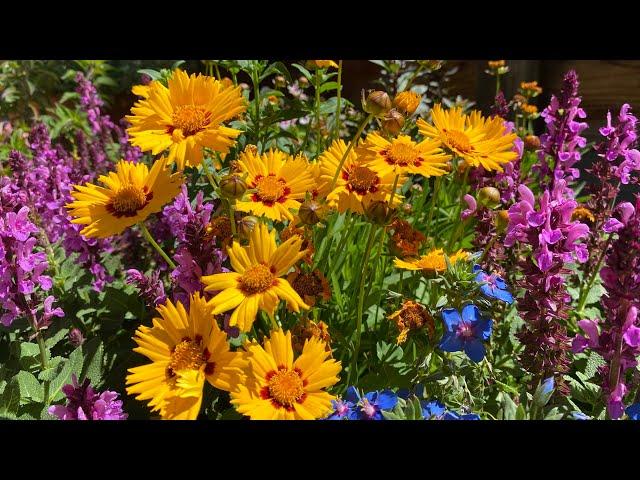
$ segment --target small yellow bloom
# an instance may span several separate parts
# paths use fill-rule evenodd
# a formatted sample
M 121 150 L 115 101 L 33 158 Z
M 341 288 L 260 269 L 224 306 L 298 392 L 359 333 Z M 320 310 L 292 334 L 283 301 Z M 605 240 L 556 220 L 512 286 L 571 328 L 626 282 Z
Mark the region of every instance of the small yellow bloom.
M 588 221 L 592 223 L 595 222 L 595 217 L 591 211 L 587 208 L 582 206 L 578 206 L 572 214 L 572 220 Z
M 382 176 L 371 167 L 365 166 L 357 153 L 352 149 L 348 155 L 337 178 L 334 189 L 326 195 L 328 205 L 342 213 L 348 210 L 360 214 L 364 213 L 363 207 L 374 201 L 379 200 L 389 201 L 395 177 L 392 171 Z M 324 186 L 330 186 L 339 164 L 348 147 L 343 140 L 336 140 L 331 145 L 319 158 L 319 167 L 321 174 L 320 178 Z M 397 194 L 394 198 L 394 204 L 399 204 L 402 198 Z M 398 186 L 405 182 L 403 176 L 398 182 Z
M 521 106 L 521 108 L 524 114 L 528 116 L 533 116 L 537 114 L 538 110 L 536 106 L 534 105 L 529 104 L 525 104 Z
M 190 299 L 189 312 L 179 301 L 174 305 L 170 300 L 157 308 L 160 318 L 154 318 L 152 327 L 140 326 L 136 332 L 134 339 L 138 346 L 133 350 L 149 358 L 150 363 L 129 369 L 127 393 L 139 400 L 147 400 L 153 411 L 159 411 L 162 419 L 189 420 L 197 419 L 201 406 L 205 380 L 218 389 L 229 391 L 236 388 L 243 379 L 242 370 L 247 366 L 244 353 L 230 352 L 227 336 L 219 327 L 212 313 L 212 309 L 197 291 Z
M 331 353 L 326 351 L 326 343 L 316 338 L 309 339 L 305 342 L 301 355 L 294 360 L 291 333 L 280 330 L 273 330 L 269 339 L 265 339 L 263 347 L 255 341 L 245 344 L 247 355 L 248 365 L 244 370 L 247 380 L 231 393 L 231 403 L 236 407 L 237 411 L 253 420 L 311 420 L 323 418 L 332 411 L 331 402 L 336 397 L 323 390 L 338 383 L 341 363 L 332 359 L 327 360 Z
M 494 60 L 492 61 L 488 61 L 488 67 L 492 69 L 497 69 L 501 67 L 504 67 L 506 63 L 505 60 Z
M 163 158 L 155 161 L 150 171 L 146 165 L 122 160 L 116 165 L 116 171 L 99 177 L 98 180 L 104 187 L 94 185 L 89 183 L 85 185 L 74 185 L 75 190 L 71 194 L 76 200 L 66 205 L 70 215 L 75 218 L 72 223 L 88 225 L 79 233 L 90 238 L 105 238 L 122 232 L 128 227 L 145 220 L 150 214 L 160 211 L 164 205 L 177 196 L 184 180 L 180 173 L 171 174 L 165 166 L 166 162 Z
M 442 249 L 434 249 L 427 254 L 422 256 L 418 259 L 408 261 L 399 259 L 398 258 L 394 259 L 394 265 L 398 268 L 415 271 L 420 270 L 425 273 L 434 272 L 441 272 L 447 270 L 445 255 Z M 468 257 L 468 253 L 463 250 L 460 250 L 452 255 L 447 255 L 451 264 L 453 264 L 460 260 L 466 260 Z
M 261 155 L 256 155 L 251 149 L 247 149 L 240 155 L 238 163 L 242 172 L 248 174 L 246 181 L 250 189 L 255 190 L 246 201 L 236 201 L 236 210 L 244 212 L 250 212 L 258 216 L 264 216 L 272 220 L 281 221 L 285 219 L 292 220 L 307 192 L 311 191 L 317 186 L 314 181 L 313 174 L 305 157 L 301 155 L 294 157 L 282 151 L 271 150 Z
M 516 159 L 518 155 L 514 150 L 515 133 L 506 134 L 506 128 L 503 121 L 500 117 L 484 118 L 479 111 L 474 111 L 469 115 L 463 114 L 461 107 L 445 110 L 438 103 L 432 110 L 432 125 L 420 119 L 416 122 L 420 133 L 429 139 L 438 140 L 453 154 L 464 159 L 467 163 L 475 167 L 481 165 L 488 171 L 503 171 L 502 165 Z
M 529 82 L 521 82 L 520 87 L 524 94 L 527 95 L 532 96 L 536 96 L 542 93 L 542 88 L 538 86 L 538 82 L 536 81 L 533 81 Z
M 326 68 L 328 67 L 337 68 L 339 67 L 337 63 L 332 60 L 310 60 L 311 64 L 318 68 Z
M 421 100 L 421 95 L 415 92 L 411 91 L 405 91 L 398 93 L 394 99 L 393 103 L 396 108 L 402 112 L 408 115 L 412 115 L 416 110 L 420 104 Z
M 357 149 L 357 153 L 363 165 L 368 167 L 382 176 L 390 174 L 396 175 L 401 174 L 419 174 L 424 177 L 439 176 L 447 174 L 447 161 L 451 159 L 450 155 L 445 154 L 440 147 L 441 143 L 439 139 L 428 139 L 418 143 L 412 141 L 408 135 L 400 135 L 390 141 L 375 133 L 370 133 L 363 144 Z
M 134 87 L 133 92 L 142 97 L 131 110 L 132 115 L 126 117 L 132 126 L 127 129 L 132 145 L 137 146 L 144 152 L 149 151 L 154 155 L 168 150 L 167 163 L 176 162 L 180 171 L 186 166 L 196 166 L 202 163 L 204 146 L 226 155 L 242 131 L 224 126 L 223 123 L 241 114 L 247 109 L 239 87 L 233 87 L 211 77 L 193 74 L 189 76 L 180 69 L 176 69 L 168 81 L 168 88 L 158 81 L 153 81 L 145 87 L 139 86 Z
M 275 230 L 269 231 L 266 225 L 258 224 L 249 235 L 249 245 L 244 247 L 234 241 L 228 252 L 233 272 L 215 274 L 201 277 L 201 281 L 206 285 L 205 291 L 219 291 L 219 293 L 209 301 L 216 315 L 233 309 L 229 322 L 230 327 L 236 325 L 244 332 L 249 331 L 255 319 L 259 309 L 265 310 L 272 318 L 280 299 L 284 299 L 290 309 L 296 312 L 309 307 L 292 287 L 286 279 L 280 278 L 288 273 L 292 266 L 308 253 L 301 249 L 302 239 L 295 235 L 278 247 L 275 243 Z

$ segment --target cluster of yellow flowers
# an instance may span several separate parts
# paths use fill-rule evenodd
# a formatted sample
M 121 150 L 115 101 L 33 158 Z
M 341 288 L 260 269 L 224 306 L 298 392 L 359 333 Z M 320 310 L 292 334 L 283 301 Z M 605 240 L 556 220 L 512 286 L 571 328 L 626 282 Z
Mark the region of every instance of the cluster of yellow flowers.
M 396 191 L 410 175 L 441 176 L 452 170 L 452 157 L 462 158 L 465 167 L 482 165 L 485 169 L 503 171 L 501 166 L 517 157 L 512 150 L 515 134 L 506 134 L 502 118 L 483 118 L 476 110 L 467 116 L 460 108 L 447 109 L 434 105 L 431 124 L 419 118 L 416 123 L 423 140 L 416 141 L 399 131 L 390 137 L 388 129 L 354 139 L 348 146 L 343 140 L 336 140 L 314 161 L 273 149 L 259 154 L 255 147 L 246 148 L 234 162 L 234 174 L 247 184 L 233 204 L 236 211 L 250 213 L 262 219 L 249 234 L 246 246 L 234 235 L 227 248 L 232 271 L 201 277 L 206 291 L 219 293 L 207 301 L 198 294 L 192 296 L 188 313 L 180 302 L 161 305 L 151 327 L 141 326 L 136 333 L 137 351 L 150 359 L 151 363 L 130 370 L 128 392 L 151 406 L 162 418 L 195 419 L 200 409 L 205 378 L 212 386 L 229 392 L 237 410 L 253 419 L 308 419 L 324 417 L 330 410 L 333 396 L 323 390 L 337 382 L 341 366 L 320 338 L 307 339 L 298 358 L 294 360 L 291 333 L 280 330 L 273 315 L 282 299 L 292 312 L 309 309 L 313 296 L 303 299 L 289 281 L 299 278 L 290 270 L 312 252 L 301 234 L 292 234 L 278 245 L 275 228 L 270 229 L 265 221 L 289 222 L 289 228 L 301 223 L 303 205 L 309 196 L 325 209 L 362 214 L 374 203 L 397 205 L 403 198 Z M 165 154 L 149 167 L 120 160 L 114 171 L 97 179 L 105 186 L 77 185 L 68 208 L 74 223 L 87 225 L 81 233 L 88 237 L 106 237 L 120 233 L 126 228 L 142 221 L 177 196 L 184 181 L 183 168 L 202 166 L 206 148 L 225 158 L 242 132 L 224 124 L 247 110 L 240 88 L 204 75 L 189 75 L 177 69 L 168 80 L 167 87 L 158 81 L 132 89 L 141 99 L 133 106 L 128 132 L 132 144 L 153 155 Z M 275 323 L 270 337 L 260 345 L 255 341 L 247 342 L 241 351 L 231 352 L 225 333 L 218 326 L 215 316 L 232 310 L 228 324 L 249 332 L 260 309 Z M 396 259 L 396 266 L 407 269 L 441 271 L 445 268 L 444 251 L 435 249 L 420 259 L 407 261 Z M 410 91 L 397 94 L 392 106 L 407 116 L 414 113 L 422 98 Z M 318 295 L 326 294 L 321 273 L 317 271 Z M 331 61 L 318 61 L 318 67 L 337 65 Z M 452 261 L 467 255 L 458 251 Z

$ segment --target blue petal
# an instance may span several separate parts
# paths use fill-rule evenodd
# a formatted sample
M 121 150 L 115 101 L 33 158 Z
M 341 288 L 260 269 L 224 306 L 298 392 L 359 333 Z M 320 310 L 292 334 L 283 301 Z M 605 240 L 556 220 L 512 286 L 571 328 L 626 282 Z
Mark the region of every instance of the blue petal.
M 625 410 L 625 411 L 628 416 L 631 420 L 640 420 L 640 403 L 636 403 L 631 405 Z
M 496 284 L 498 288 L 505 290 L 508 289 L 506 282 L 502 279 L 502 277 L 497 276 L 495 280 L 495 284 Z
M 360 409 L 356 408 L 348 412 L 346 418 L 349 420 L 359 420 L 363 419 L 364 414 L 363 413 Z
M 374 392 L 369 392 L 364 395 L 364 399 L 365 398 L 372 404 L 376 404 L 376 400 L 379 394 L 379 392 L 377 391 L 372 391 Z
M 513 302 L 513 297 L 511 293 L 505 290 L 500 289 L 496 289 L 494 293 L 495 298 L 496 298 L 505 302 L 508 304 L 512 304 Z
M 359 402 L 360 400 L 360 395 L 357 390 L 354 386 L 350 386 L 347 390 L 346 394 L 344 398 L 346 400 L 349 402 L 354 403 L 354 404 Z
M 545 380 L 544 381 L 542 385 L 542 393 L 546 395 L 547 395 L 553 391 L 554 387 L 554 377 L 550 377 Z
M 415 395 L 419 398 L 423 398 L 424 396 L 424 389 L 425 389 L 424 385 L 420 384 L 417 384 L 415 387 L 414 392 L 415 390 Z
M 481 315 L 478 307 L 472 304 L 467 304 L 469 305 L 465 305 L 462 311 L 462 318 L 464 321 L 473 325 L 481 319 Z
M 496 298 L 495 288 L 494 290 L 490 285 L 486 284 L 484 284 L 480 286 L 480 288 L 481 292 L 485 295 L 491 298 Z
M 456 413 L 451 411 L 447 411 L 444 415 L 443 419 L 446 420 L 460 420 L 460 416 Z
M 463 343 L 460 339 L 457 334 L 453 333 L 445 333 L 439 345 L 439 348 L 444 351 L 451 352 L 461 351 L 463 348 Z
M 492 326 L 493 320 L 484 318 L 474 326 L 473 331 L 475 337 L 479 339 L 486 340 L 490 338 L 492 331 Z
M 396 405 L 398 401 L 398 397 L 393 392 L 389 390 L 385 390 L 378 395 L 377 401 L 376 405 L 383 410 L 392 410 Z
M 480 265 L 476 264 L 473 267 L 473 273 L 482 272 L 482 267 Z
M 461 416 L 461 420 L 480 420 L 480 416 L 477 414 L 469 413 L 471 414 L 466 414 Z
M 591 418 L 585 414 L 584 413 L 575 411 L 576 412 L 572 412 L 572 415 L 575 420 L 588 420 Z
M 473 338 L 466 341 L 465 343 L 464 350 L 468 357 L 474 362 L 478 363 L 484 358 L 486 351 L 483 343 L 478 339 Z
M 444 414 L 445 410 L 445 406 L 437 400 L 433 400 L 425 403 L 425 401 L 421 402 L 423 418 L 428 419 L 434 417 L 440 417 Z
M 444 322 L 446 328 L 448 332 L 455 332 L 458 325 L 461 321 L 460 313 L 454 308 L 447 308 L 442 311 L 441 315 Z

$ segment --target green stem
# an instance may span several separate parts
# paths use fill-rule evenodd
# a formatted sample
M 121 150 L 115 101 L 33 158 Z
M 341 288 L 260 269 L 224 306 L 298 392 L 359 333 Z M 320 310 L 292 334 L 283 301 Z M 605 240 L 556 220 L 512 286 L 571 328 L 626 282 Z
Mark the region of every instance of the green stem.
M 232 235 L 233 239 L 237 239 L 236 225 L 234 209 L 234 206 L 235 200 L 227 200 L 229 216 L 229 219 L 231 227 Z
M 30 322 L 33 329 L 35 333 L 39 349 L 41 365 L 42 372 L 48 368 L 47 351 L 44 339 L 41 331 L 37 327 L 37 321 L 34 314 L 30 311 Z M 50 381 L 46 380 L 44 383 L 43 401 L 45 406 L 49 404 L 49 391 Z
M 254 91 L 255 115 L 254 119 L 256 140 L 256 146 L 260 147 L 259 146 L 260 138 L 260 100 L 259 81 L 257 77 L 257 73 L 254 68 L 252 75 L 251 74 Z M 260 149 L 261 151 L 265 149 Z
M 457 238 L 464 226 L 465 221 L 459 221 L 460 214 L 462 210 L 462 204 L 463 200 L 460 196 L 457 206 L 455 215 L 452 220 L 457 223 L 456 228 L 452 230 L 452 234 L 449 241 L 448 248 L 451 249 L 457 240 Z M 461 188 L 462 194 L 466 193 L 466 189 L 468 176 L 471 167 L 468 166 L 465 170 Z
M 501 81 L 500 80 L 501 76 L 500 74 L 496 74 L 496 96 L 497 96 L 500 90 L 500 85 Z
M 578 313 L 582 312 L 588 295 L 592 287 L 598 273 L 599 272 L 612 238 L 612 234 L 610 234 L 601 253 L 595 268 L 591 273 L 589 280 L 586 284 L 586 288 L 584 288 L 585 284 L 583 282 L 582 288 L 580 292 L 577 310 Z
M 426 225 L 426 236 L 428 237 L 431 232 L 431 223 L 436 200 L 439 194 L 440 189 L 442 181 L 442 177 L 438 177 L 435 179 L 435 183 L 431 199 L 430 198 L 428 209 L 427 207 L 428 215 Z
M 316 155 L 319 155 L 322 147 L 322 137 L 320 125 L 320 114 L 319 110 L 320 104 L 320 68 L 316 68 L 315 77 L 315 102 L 314 106 L 315 114 L 315 121 L 317 137 L 316 148 Z
M 140 222 L 139 225 L 144 236 L 151 244 L 167 263 L 172 269 L 176 269 L 176 265 L 160 246 L 153 238 L 144 223 Z
M 335 124 L 335 133 L 334 135 L 337 140 L 340 135 L 340 126 L 341 118 L 340 120 L 341 112 L 341 91 L 342 69 L 343 61 L 339 60 L 338 66 L 337 87 L 336 115 Z
M 372 113 L 368 115 L 360 125 L 355 135 L 352 139 L 342 157 L 334 175 L 329 191 L 333 191 L 334 188 L 345 161 L 349 153 L 359 139 L 364 129 L 373 117 Z
M 355 373 L 355 384 L 358 380 L 357 367 L 357 362 L 360 346 L 362 325 L 362 321 L 364 301 L 364 288 L 369 262 L 369 258 L 372 248 L 377 230 L 377 226 L 373 223 L 370 228 L 367 244 L 363 259 L 362 269 L 359 281 L 358 294 L 358 299 L 356 323 L 356 341 L 350 370 L 348 376 L 348 380 L 347 384 L 351 386 L 351 378 L 353 373 Z

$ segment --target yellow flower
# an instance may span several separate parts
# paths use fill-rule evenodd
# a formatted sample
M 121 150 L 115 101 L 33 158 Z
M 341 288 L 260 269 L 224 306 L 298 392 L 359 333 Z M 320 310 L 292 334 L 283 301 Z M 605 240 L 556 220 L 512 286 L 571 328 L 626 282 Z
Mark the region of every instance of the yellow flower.
M 302 239 L 295 234 L 277 248 L 275 238 L 275 230 L 269 231 L 266 225 L 260 224 L 249 234 L 249 246 L 242 247 L 237 241 L 233 243 L 228 252 L 233 272 L 215 274 L 202 277 L 202 281 L 206 286 L 205 291 L 221 291 L 209 301 L 214 308 L 214 314 L 218 314 L 234 309 L 229 321 L 230 326 L 237 325 L 244 332 L 250 330 L 259 309 L 265 310 L 272 318 L 280 298 L 284 299 L 291 310 L 298 312 L 309 307 L 293 289 L 287 280 L 282 278 L 298 260 L 307 255 L 305 250 L 300 251 Z
M 402 112 L 408 115 L 413 114 L 421 103 L 421 95 L 415 92 L 411 91 L 404 91 L 397 94 L 394 99 L 393 103 L 396 108 Z
M 190 299 L 190 307 L 188 313 L 180 301 L 174 305 L 170 300 L 156 309 L 162 318 L 153 318 L 153 327 L 139 326 L 134 339 L 138 346 L 133 350 L 147 357 L 151 363 L 129 369 L 127 393 L 135 395 L 137 400 L 147 400 L 153 411 L 159 411 L 163 419 L 193 420 L 197 418 L 201 406 L 205 379 L 216 388 L 230 392 L 243 378 L 242 370 L 246 367 L 246 360 L 243 353 L 230 352 L 226 333 L 221 331 L 212 313 L 212 309 L 197 291 Z
M 264 348 L 254 341 L 245 345 L 249 365 L 244 370 L 247 380 L 231 393 L 231 403 L 236 407 L 237 411 L 253 420 L 310 420 L 322 418 L 332 411 L 331 402 L 336 398 L 323 390 L 339 382 L 338 374 L 341 370 L 341 363 L 332 359 L 327 360 L 331 353 L 325 350 L 325 343 L 317 338 L 311 338 L 305 342 L 301 355 L 295 359 L 290 331 L 273 330 L 269 339 L 264 339 Z
M 394 265 L 398 268 L 410 270 L 421 270 L 426 273 L 431 272 L 441 272 L 447 269 L 445 258 L 445 255 L 442 249 L 434 249 L 427 254 L 422 256 L 418 259 L 407 261 L 396 258 L 394 261 Z M 460 250 L 452 255 L 447 255 L 451 264 L 453 264 L 460 260 L 466 260 L 468 257 L 468 253 L 462 250 Z
M 169 149 L 167 163 L 176 162 L 180 171 L 186 166 L 197 166 L 202 162 L 204 146 L 226 155 L 241 131 L 227 127 L 221 124 L 246 111 L 246 106 L 239 87 L 231 87 L 211 77 L 193 74 L 189 76 L 178 68 L 168 80 L 168 88 L 158 81 L 153 81 L 144 88 L 136 86 L 133 91 L 144 98 L 135 103 L 131 111 L 133 115 L 126 117 L 132 126 L 127 130 L 132 145 L 137 146 L 144 152 L 151 151 L 153 156 Z
M 371 167 L 365 166 L 353 148 L 349 153 L 336 180 L 335 188 L 326 196 L 328 205 L 342 213 L 348 210 L 360 214 L 364 213 L 363 204 L 367 205 L 373 201 L 380 200 L 389 201 L 395 177 L 394 173 L 390 171 L 386 175 L 382 176 Z M 346 150 L 347 146 L 343 140 L 336 140 L 331 145 L 319 158 L 321 178 L 326 186 L 330 186 L 339 164 Z M 394 204 L 400 203 L 402 197 L 397 194 L 394 198 Z M 404 178 L 398 180 L 398 187 L 404 183 Z
M 165 166 L 166 160 L 162 158 L 154 162 L 150 172 L 146 165 L 122 160 L 116 165 L 116 171 L 97 178 L 105 187 L 97 186 L 90 183 L 83 185 L 74 185 L 75 191 L 70 193 L 76 200 L 66 205 L 70 215 L 75 218 L 72 223 L 88 225 L 79 233 L 90 238 L 105 238 L 122 232 L 128 227 L 145 220 L 150 214 L 160 211 L 163 206 L 177 196 L 184 180 L 180 173 L 171 174 Z
M 291 221 L 294 217 L 290 210 L 297 211 L 307 192 L 312 190 L 316 187 L 311 170 L 304 156 L 293 157 L 282 151 L 271 150 L 263 155 L 257 155 L 250 150 L 246 150 L 240 155 L 238 163 L 242 172 L 248 172 L 246 182 L 250 189 L 255 189 L 255 193 L 250 194 L 249 201 L 236 201 L 236 207 L 238 211 L 248 212 L 277 221 L 287 219 Z
M 521 106 L 521 108 L 524 114 L 528 116 L 532 116 L 536 115 L 538 111 L 537 106 L 529 104 L 525 104 Z
M 440 176 L 447 173 L 447 161 L 451 159 L 450 155 L 445 154 L 440 147 L 441 141 L 428 139 L 418 143 L 413 142 L 409 136 L 400 135 L 390 141 L 375 133 L 370 133 L 363 144 L 356 150 L 363 164 L 384 176 L 390 173 L 394 175 L 401 174 L 419 174 L 425 177 Z
M 503 119 L 496 117 L 485 119 L 479 111 L 474 111 L 469 115 L 463 114 L 460 106 L 446 111 L 438 104 L 432 110 L 433 126 L 421 119 L 417 121 L 420 133 L 428 138 L 440 140 L 450 152 L 464 159 L 469 165 L 476 166 L 481 165 L 487 170 L 503 171 L 502 165 L 516 159 L 517 153 L 513 150 L 516 133 L 507 134 Z
M 332 60 L 311 60 L 310 63 L 316 67 L 319 68 L 326 68 L 328 67 L 339 68 L 338 64 Z

